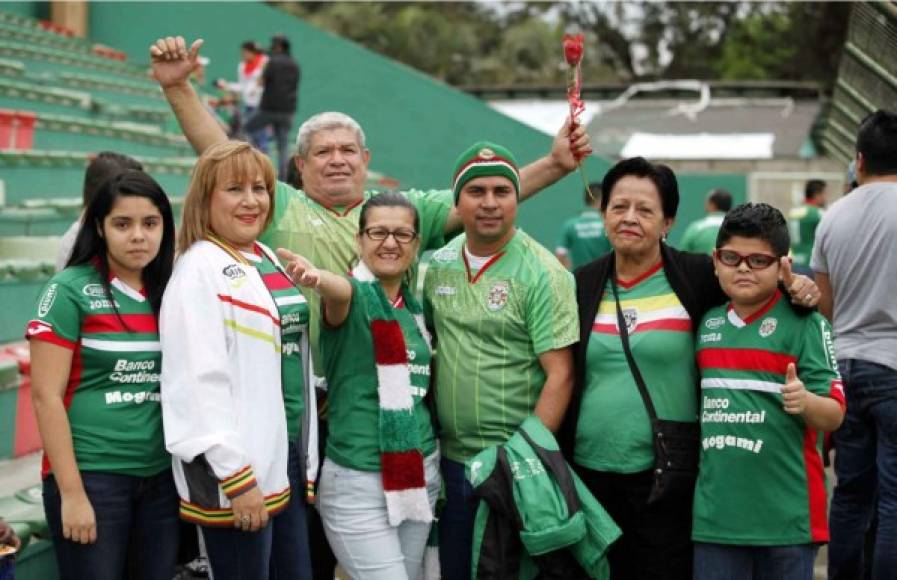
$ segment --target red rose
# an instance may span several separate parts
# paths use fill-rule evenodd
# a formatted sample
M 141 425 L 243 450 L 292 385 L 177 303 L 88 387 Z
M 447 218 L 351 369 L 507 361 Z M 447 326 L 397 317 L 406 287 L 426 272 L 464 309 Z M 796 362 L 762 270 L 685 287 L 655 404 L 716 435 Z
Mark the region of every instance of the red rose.
M 565 34 L 563 40 L 564 55 L 567 63 L 571 66 L 575 66 L 579 64 L 582 58 L 584 49 L 584 39 L 582 34 L 570 35 L 572 34 Z

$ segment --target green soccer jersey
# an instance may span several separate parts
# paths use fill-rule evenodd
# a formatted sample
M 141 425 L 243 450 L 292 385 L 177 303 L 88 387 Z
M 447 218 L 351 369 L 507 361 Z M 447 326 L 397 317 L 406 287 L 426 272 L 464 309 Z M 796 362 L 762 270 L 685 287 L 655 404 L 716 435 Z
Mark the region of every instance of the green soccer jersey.
M 814 205 L 805 204 L 791 210 L 789 214 L 789 230 L 791 237 L 791 247 L 794 264 L 809 267 L 815 238 L 815 233 L 824 213 L 822 209 Z
M 70 425 L 75 457 L 79 470 L 108 472 L 144 477 L 156 474 L 170 467 L 171 459 L 164 446 L 160 398 L 161 353 L 156 316 L 145 296 L 115 278 L 110 281 L 111 298 L 105 293 L 100 275 L 93 265 L 82 265 L 65 269 L 51 278 L 39 298 L 34 317 L 29 323 L 26 334 L 28 339 L 46 341 L 74 351 L 64 398 Z M 45 454 L 42 475 L 47 476 L 52 469 Z
M 587 349 L 585 386 L 575 439 L 574 462 L 590 469 L 620 473 L 633 473 L 649 469 L 654 461 L 650 420 L 626 359 L 618 330 L 616 305 L 609 280 L 595 318 Z M 632 353 L 643 377 L 659 418 L 680 421 L 697 421 L 697 370 L 695 365 L 691 319 L 671 287 L 660 263 L 638 279 L 625 283 L 617 281 L 621 306 L 627 325 Z
M 305 298 L 282 270 L 278 269 L 268 256 L 260 249 L 253 255 L 247 255 L 259 272 L 277 307 L 280 319 L 281 345 L 281 371 L 283 392 L 289 441 L 293 442 L 297 441 L 301 431 L 302 419 L 305 408 L 304 393 L 303 366 L 301 347 L 303 335 L 307 330 L 309 315 L 308 305 Z
M 425 312 L 437 338 L 436 397 L 444 456 L 460 463 L 487 447 L 504 443 L 535 408 L 546 378 L 538 358 L 539 354 L 569 346 L 578 340 L 578 323 L 573 278 L 545 248 L 519 229 L 511 241 L 477 272 L 471 272 L 464 251 L 466 236 L 462 235 L 435 253 L 426 273 L 424 288 Z
M 272 222 L 259 239 L 273 249 L 283 247 L 303 256 L 317 267 L 338 274 L 346 274 L 357 260 L 356 239 L 362 202 L 377 194 L 374 192 L 365 192 L 363 200 L 349 207 L 327 207 L 314 200 L 301 190 L 296 190 L 284 183 L 278 181 L 275 193 L 275 213 Z M 446 221 L 453 206 L 452 191 L 421 191 L 413 190 L 404 193 L 417 209 L 420 217 L 420 253 L 443 246 Z M 318 345 L 320 329 L 320 299 L 314 291 L 302 289 L 309 305 L 310 315 L 309 331 L 316 373 L 322 375 Z
M 589 262 L 610 251 L 611 247 L 605 232 L 603 221 L 599 212 L 593 209 L 586 209 L 581 215 L 566 221 L 562 227 L 560 238 L 557 245 L 556 252 L 563 255 L 567 255 L 571 263 L 571 269 L 575 269 Z
M 370 283 L 349 279 L 353 286 L 353 294 L 348 317 L 338 328 L 324 326 L 321 339 L 325 373 L 328 383 L 329 433 L 326 445 L 326 456 L 339 465 L 363 471 L 380 471 L 379 410 L 378 379 L 371 328 L 371 318 L 366 309 L 360 285 Z M 407 351 L 414 409 L 419 429 L 419 440 L 423 454 L 427 456 L 436 451 L 436 441 L 430 413 L 424 399 L 429 387 L 431 352 L 414 318 L 400 299 L 395 305 L 394 314 L 402 329 Z
M 784 413 L 781 392 L 788 364 L 795 363 L 798 376 L 811 393 L 834 398 L 843 404 L 844 398 L 836 365 L 830 325 L 818 312 L 801 317 L 778 292 L 764 309 L 742 321 L 730 307 L 718 307 L 707 312 L 695 340 L 701 376 L 701 414 L 702 446 L 700 471 L 695 494 L 693 540 L 724 544 L 768 546 L 823 542 L 828 540 L 825 475 L 823 470 L 821 433 L 809 430 L 801 416 Z
M 705 217 L 690 224 L 683 235 L 678 248 L 683 251 L 698 253 L 711 254 L 716 246 L 716 241 L 719 230 L 725 217 L 725 213 L 719 212 L 713 212 Z

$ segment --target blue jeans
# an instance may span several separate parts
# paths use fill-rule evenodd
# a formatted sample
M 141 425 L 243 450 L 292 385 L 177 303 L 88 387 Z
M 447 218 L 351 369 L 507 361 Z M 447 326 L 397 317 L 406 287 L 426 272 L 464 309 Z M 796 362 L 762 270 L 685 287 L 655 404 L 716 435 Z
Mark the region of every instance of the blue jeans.
M 267 154 L 269 137 L 267 127 L 263 127 L 247 135 L 252 144 L 261 151 Z M 258 107 L 243 106 L 242 117 L 244 124 L 258 109 Z
M 830 515 L 829 580 L 862 579 L 864 537 L 871 521 L 877 498 L 878 524 L 872 567 L 872 580 L 897 579 L 897 370 L 867 361 L 851 359 L 839 361 L 847 403 L 847 410 L 843 425 L 834 433 L 836 485 L 833 496 Z
M 101 472 L 80 472 L 84 488 L 95 514 L 97 529 L 97 538 L 95 544 L 81 544 L 65 539 L 62 532 L 61 497 L 55 478 L 51 475 L 43 482 L 43 500 L 48 526 L 55 550 L 61 580 L 90 578 L 94 580 L 119 580 L 124 576 L 129 556 L 129 540 L 134 548 L 131 557 L 135 560 L 131 567 L 140 580 L 169 580 L 173 578 L 179 542 L 178 497 L 170 469 L 149 478 Z
M 465 464 L 442 458 L 441 465 L 446 499 L 438 524 L 439 550 L 442 580 L 469 580 L 471 576 L 471 561 L 474 523 L 479 500 L 475 495 L 472 487 L 465 477 Z
M 302 463 L 304 459 L 300 449 L 301 443 L 297 441 L 289 445 L 288 474 L 292 495 L 289 503 L 285 509 L 273 518 L 272 553 L 270 571 L 270 580 L 311 580 L 312 572 L 307 521 L 307 505 L 305 499 L 305 470 Z
M 273 526 L 269 521 L 268 525 L 255 532 L 239 530 L 233 527 L 223 527 L 203 526 L 201 530 L 205 544 L 210 566 L 215 580 L 268 580 L 271 561 Z
M 13 556 L 7 556 L 9 557 L 0 558 L 0 580 L 15 580 L 15 560 Z
M 696 542 L 694 546 L 694 580 L 814 580 L 814 563 L 818 549 L 816 545 L 806 544 L 779 546 L 750 546 L 728 545 Z
M 244 131 L 251 135 L 260 130 L 265 130 L 268 126 L 272 126 L 278 153 L 278 162 L 275 166 L 278 170 L 278 179 L 286 180 L 289 163 L 293 162 L 289 144 L 289 134 L 292 128 L 294 115 L 290 113 L 273 112 L 258 109 L 247 120 L 244 126 Z

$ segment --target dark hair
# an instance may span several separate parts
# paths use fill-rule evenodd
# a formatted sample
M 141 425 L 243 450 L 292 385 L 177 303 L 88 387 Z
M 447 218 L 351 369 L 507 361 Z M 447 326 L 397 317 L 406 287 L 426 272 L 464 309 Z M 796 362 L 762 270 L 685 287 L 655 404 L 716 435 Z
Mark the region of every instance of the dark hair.
M 246 40 L 241 45 L 241 49 L 252 52 L 257 54 L 262 52 L 261 48 L 257 42 L 250 40 Z
M 725 189 L 719 188 L 715 188 L 709 192 L 707 199 L 718 211 L 727 212 L 731 209 L 733 201 L 731 193 Z
M 375 195 L 368 199 L 362 207 L 359 219 L 359 233 L 365 229 L 367 222 L 367 215 L 369 211 L 374 208 L 387 207 L 401 207 L 410 210 L 413 215 L 414 231 L 419 234 L 420 226 L 420 221 L 419 214 L 416 207 L 410 202 L 406 196 L 399 193 L 387 192 Z
M 814 199 L 817 195 L 825 190 L 827 186 L 825 181 L 817 179 L 812 179 L 807 181 L 805 185 L 804 196 L 806 200 Z
M 301 190 L 303 187 L 302 176 L 296 164 L 294 156 L 290 160 L 285 181 L 287 183 L 297 190 Z
M 271 48 L 273 52 L 276 47 L 283 53 L 290 53 L 291 45 L 290 41 L 285 35 L 279 34 L 271 37 Z
M 656 187 L 660 196 L 664 217 L 669 218 L 675 218 L 679 202 L 679 193 L 677 181 L 674 173 L 668 166 L 661 164 L 654 164 L 641 157 L 634 157 L 619 161 L 605 174 L 602 184 L 603 194 L 600 207 L 602 212 L 606 211 L 615 184 L 623 177 L 632 175 L 637 177 L 650 179 Z
M 783 257 L 789 253 L 790 241 L 787 222 L 779 210 L 765 203 L 745 203 L 734 208 L 726 216 L 723 221 L 718 234 L 715 247 L 719 249 L 734 236 L 759 239 L 768 243 L 777 257 Z
M 593 182 L 588 184 L 588 188 L 584 194 L 584 204 L 590 206 L 596 201 L 601 202 L 602 198 L 602 186 L 600 182 Z
M 143 166 L 137 161 L 129 156 L 110 151 L 102 151 L 91 160 L 85 171 L 84 183 L 82 193 L 82 203 L 85 208 L 90 204 L 100 187 L 109 179 L 127 170 L 143 171 Z
M 142 280 L 146 294 L 154 312 L 158 314 L 164 290 L 172 272 L 175 250 L 175 231 L 174 218 L 168 197 L 155 180 L 143 171 L 129 170 L 117 175 L 104 183 L 86 209 L 83 224 L 76 239 L 73 250 L 66 267 L 91 263 L 96 265 L 107 297 L 114 305 L 109 284 L 110 271 L 106 241 L 101 234 L 104 220 L 110 213 L 117 199 L 123 196 L 134 196 L 148 198 L 158 209 L 163 219 L 163 234 L 158 254 L 142 271 Z
M 864 173 L 868 175 L 888 175 L 897 174 L 897 114 L 880 109 L 865 118 L 861 123 L 857 134 L 856 147 L 857 152 L 863 155 L 864 163 Z

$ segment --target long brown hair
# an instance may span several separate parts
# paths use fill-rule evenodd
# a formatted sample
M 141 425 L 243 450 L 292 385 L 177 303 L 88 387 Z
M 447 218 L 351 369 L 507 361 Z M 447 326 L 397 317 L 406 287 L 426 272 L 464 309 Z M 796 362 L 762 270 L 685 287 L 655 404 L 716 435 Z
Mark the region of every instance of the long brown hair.
M 212 145 L 202 154 L 194 167 L 184 204 L 180 230 L 178 236 L 178 253 L 183 253 L 195 242 L 207 238 L 212 231 L 210 224 L 210 204 L 211 194 L 218 185 L 228 180 L 236 180 L 240 182 L 254 179 L 259 172 L 263 177 L 270 200 L 270 204 L 264 225 L 266 227 L 271 223 L 274 213 L 276 177 L 272 163 L 266 155 L 246 142 L 231 140 Z

